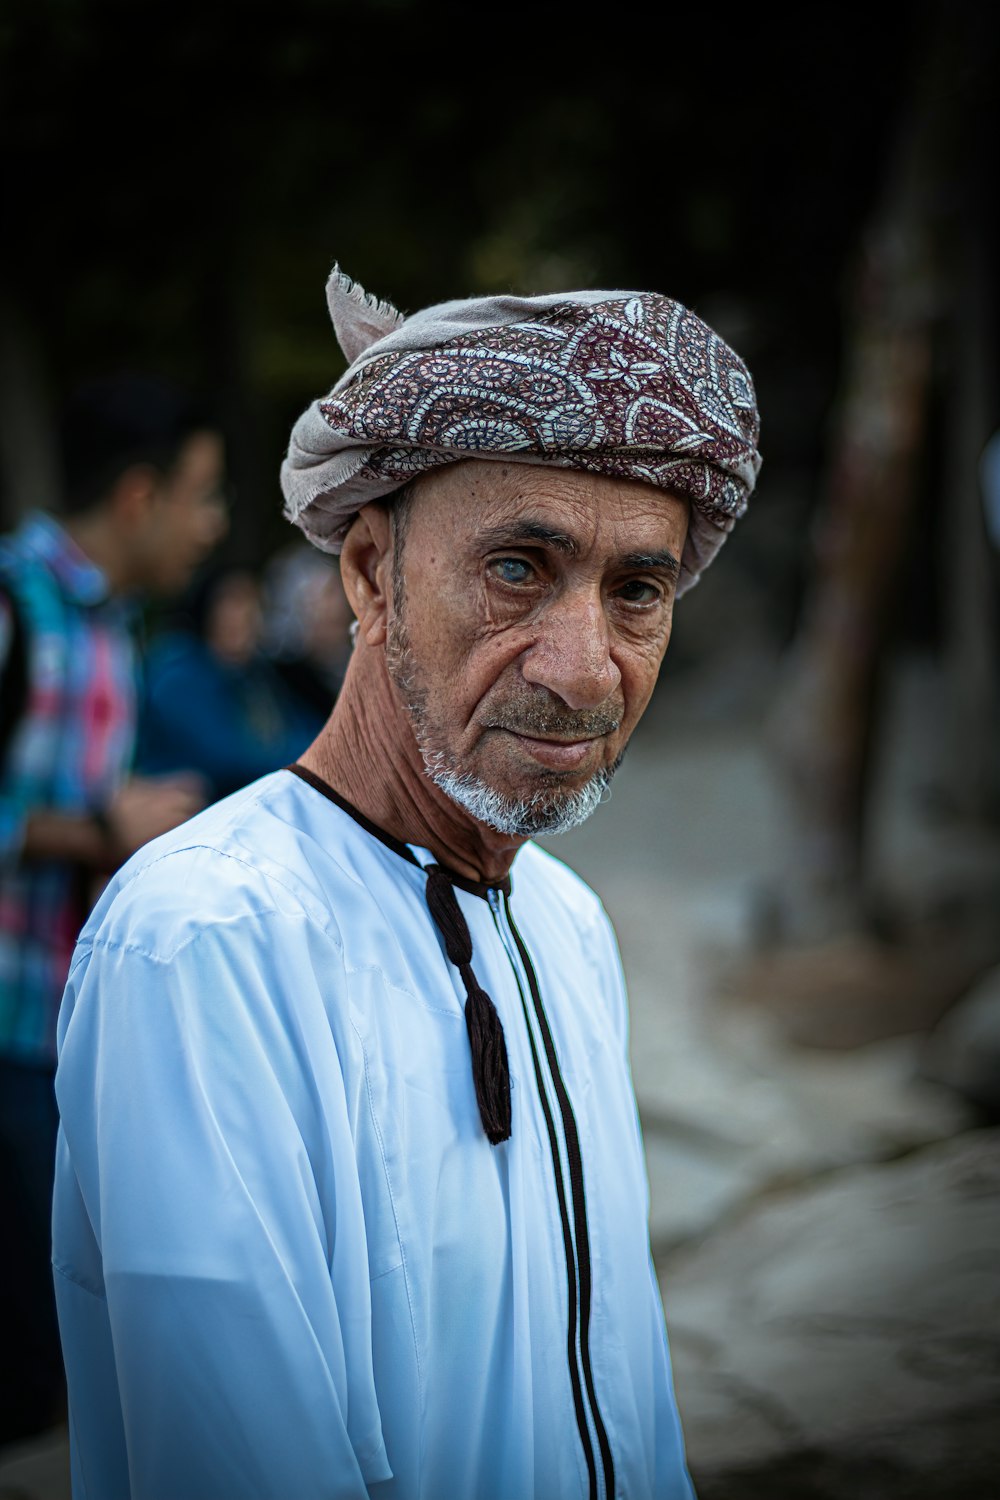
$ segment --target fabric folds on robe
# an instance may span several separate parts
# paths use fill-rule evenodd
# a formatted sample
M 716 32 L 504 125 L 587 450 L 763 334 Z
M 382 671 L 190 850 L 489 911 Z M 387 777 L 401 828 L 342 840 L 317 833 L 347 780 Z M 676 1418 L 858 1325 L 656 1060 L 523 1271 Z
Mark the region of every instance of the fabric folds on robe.
M 54 1265 L 69 1384 L 74 1497 L 107 1500 L 306 1500 L 558 1499 L 588 1496 L 588 1473 L 574 1409 L 567 1346 L 567 1266 L 548 1130 L 540 1102 L 512 921 L 529 952 L 580 1133 L 592 1282 L 589 1334 L 594 1391 L 614 1458 L 616 1492 L 636 1500 L 690 1500 L 661 1308 L 649 1253 L 645 1167 L 627 1060 L 625 996 L 613 934 L 596 898 L 560 863 L 530 844 L 516 858 L 510 902 L 457 892 L 475 947 L 477 975 L 499 1009 L 510 1054 L 512 1137 L 494 1148 L 484 1136 L 471 1077 L 461 982 L 426 908 L 424 875 L 298 778 L 278 771 L 143 849 L 113 881 L 80 939 L 62 1010 L 57 1090 L 62 1117 L 54 1221 Z

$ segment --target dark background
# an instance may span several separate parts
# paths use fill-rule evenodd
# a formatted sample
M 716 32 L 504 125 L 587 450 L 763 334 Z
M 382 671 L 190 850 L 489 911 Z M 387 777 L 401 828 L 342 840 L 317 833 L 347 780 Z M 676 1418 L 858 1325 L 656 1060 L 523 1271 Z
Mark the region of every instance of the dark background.
M 225 417 L 240 511 L 230 551 L 253 563 L 285 539 L 276 474 L 291 420 L 343 367 L 325 312 L 323 286 L 332 261 L 405 310 L 466 292 L 593 286 L 660 289 L 691 305 L 735 344 L 755 372 L 763 414 L 765 466 L 759 502 L 777 524 L 748 525 L 740 564 L 764 575 L 778 633 L 791 631 L 803 578 L 807 521 L 818 492 L 848 328 L 852 281 L 866 229 L 888 181 L 921 70 L 947 37 L 943 66 L 948 163 L 934 209 L 955 239 L 997 193 L 985 148 L 995 67 L 990 23 L 943 6 L 886 5 L 855 11 L 628 7 L 594 11 L 520 3 L 502 10 L 378 0 L 359 6 L 296 0 L 276 6 L 141 7 L 80 0 L 7 3 L 1 24 L 5 229 L 2 236 L 4 484 L 0 517 L 8 523 L 46 487 L 44 431 L 52 405 L 79 377 L 122 365 L 161 368 L 209 389 Z
M 764 469 L 749 515 L 715 567 L 711 585 L 684 601 L 663 676 L 672 680 L 725 659 L 735 642 L 774 662 L 796 650 L 840 718 L 828 728 L 800 701 L 799 771 L 821 755 L 820 736 L 842 739 L 845 771 L 806 820 L 838 817 L 847 798 L 856 845 L 870 781 L 868 748 L 886 691 L 883 663 L 900 650 L 937 651 L 965 706 L 955 741 L 984 740 L 972 705 L 997 691 L 997 567 L 982 526 L 975 463 L 998 422 L 997 10 L 965 1 L 796 11 L 622 6 L 596 11 L 524 2 L 492 10 L 411 0 L 151 7 L 87 0 L 8 0 L 0 18 L 0 101 L 4 228 L 0 238 L 0 529 L 35 504 L 59 504 L 52 421 L 62 396 L 80 379 L 109 369 L 154 368 L 207 392 L 226 430 L 236 513 L 222 561 L 257 567 L 292 536 L 282 516 L 277 473 L 291 422 L 344 368 L 325 308 L 324 287 L 332 262 L 405 311 L 456 295 L 590 286 L 664 291 L 696 309 L 746 357 L 759 388 Z M 942 774 L 957 787 L 990 780 L 971 801 L 980 810 L 1000 797 L 983 748 L 976 767 L 955 762 Z M 852 666 L 823 624 L 862 600 Z M 830 538 L 848 539 L 843 564 L 832 559 Z

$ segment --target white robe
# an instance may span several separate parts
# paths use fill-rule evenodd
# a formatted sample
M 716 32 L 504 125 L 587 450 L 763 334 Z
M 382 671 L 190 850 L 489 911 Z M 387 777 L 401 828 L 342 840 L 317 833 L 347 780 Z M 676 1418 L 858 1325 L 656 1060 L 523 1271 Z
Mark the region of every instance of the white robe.
M 462 983 L 425 905 L 426 875 L 309 785 L 277 771 L 143 849 L 114 880 L 80 938 L 62 1008 L 57 1091 L 61 1115 L 52 1251 L 69 1386 L 74 1495 L 82 1500 L 321 1500 L 372 1495 L 390 1500 L 549 1500 L 614 1494 L 627 1500 L 690 1500 L 660 1302 L 649 1253 L 645 1167 L 627 1057 L 626 1001 L 613 933 L 596 896 L 559 862 L 529 843 L 515 859 L 510 900 L 458 891 L 474 944 L 473 969 L 504 1023 L 511 1072 L 512 1138 L 494 1148 L 483 1134 L 472 1082 Z M 535 974 L 559 1077 L 553 1073 L 514 922 Z M 571 1182 L 572 1130 L 577 1131 L 583 1181 Z

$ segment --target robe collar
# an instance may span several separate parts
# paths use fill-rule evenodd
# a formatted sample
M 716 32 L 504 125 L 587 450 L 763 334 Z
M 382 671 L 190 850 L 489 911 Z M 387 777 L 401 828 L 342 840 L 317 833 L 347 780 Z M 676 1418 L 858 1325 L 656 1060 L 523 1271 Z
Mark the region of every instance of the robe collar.
M 410 846 L 396 839 L 373 822 L 324 780 L 299 762 L 284 767 L 333 802 L 371 835 L 395 853 L 420 868 L 425 868 L 413 853 Z M 447 865 L 437 865 L 452 885 L 486 900 L 492 890 L 510 896 L 512 888 L 511 876 L 507 875 L 501 882 L 479 882 L 452 870 Z

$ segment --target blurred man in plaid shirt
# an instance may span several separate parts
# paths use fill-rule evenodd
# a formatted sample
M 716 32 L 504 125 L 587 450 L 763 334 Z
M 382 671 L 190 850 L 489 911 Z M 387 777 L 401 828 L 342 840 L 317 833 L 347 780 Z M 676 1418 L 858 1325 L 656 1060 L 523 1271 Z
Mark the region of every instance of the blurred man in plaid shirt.
M 183 779 L 129 777 L 136 720 L 136 656 L 131 625 L 139 595 L 178 593 L 225 530 L 221 437 L 187 397 L 159 380 L 129 376 L 94 382 L 71 398 L 63 420 L 64 502 L 61 517 L 31 512 L 14 534 L 0 539 L 0 1219 L 0 1325 L 4 1352 L 0 1372 L 0 1441 L 10 1441 L 50 1424 L 60 1413 L 62 1375 L 49 1266 L 51 1191 L 57 1116 L 53 1089 L 56 1017 L 76 936 L 100 882 L 140 845 L 190 816 L 202 802 L 198 787 Z

